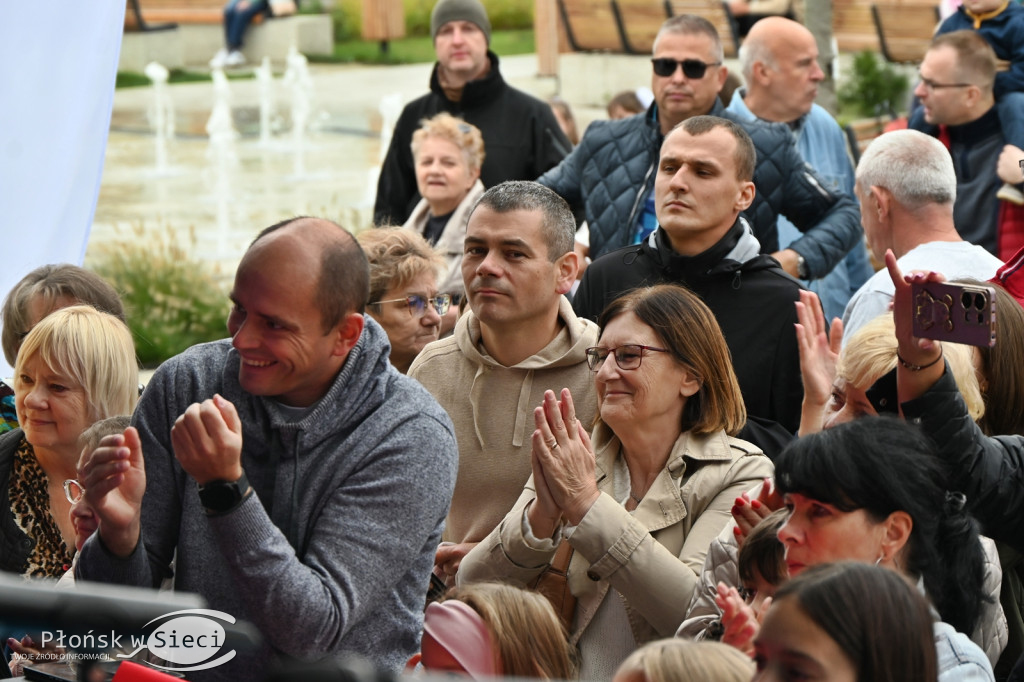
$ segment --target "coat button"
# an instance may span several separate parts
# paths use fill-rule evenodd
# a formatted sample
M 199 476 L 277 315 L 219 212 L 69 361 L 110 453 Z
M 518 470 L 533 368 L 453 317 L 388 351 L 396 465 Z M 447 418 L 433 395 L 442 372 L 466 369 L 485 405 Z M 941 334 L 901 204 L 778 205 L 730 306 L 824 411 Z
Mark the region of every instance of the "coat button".
M 600 576 L 593 570 L 589 570 L 586 574 L 589 579 L 596 582 L 601 580 Z

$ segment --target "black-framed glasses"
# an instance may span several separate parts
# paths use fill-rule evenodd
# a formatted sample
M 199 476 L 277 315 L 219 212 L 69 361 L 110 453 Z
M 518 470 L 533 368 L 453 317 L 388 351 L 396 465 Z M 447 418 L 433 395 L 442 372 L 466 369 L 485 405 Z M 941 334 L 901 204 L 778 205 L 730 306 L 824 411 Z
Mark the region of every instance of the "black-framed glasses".
M 622 370 L 634 370 L 641 366 L 644 351 L 659 352 L 671 352 L 665 349 L 638 344 L 627 344 L 611 349 L 596 347 L 590 347 L 585 350 L 588 365 L 591 371 L 595 372 L 599 370 L 609 354 L 613 356 L 618 367 Z
M 72 504 L 76 503 L 83 498 L 85 490 L 77 480 L 73 479 L 68 479 L 64 481 L 63 486 L 66 498 Z
M 690 79 L 700 79 L 704 77 L 709 66 L 720 66 L 721 62 L 706 63 L 702 61 L 694 59 L 685 59 L 680 61 L 670 58 L 652 58 L 653 69 L 655 74 L 662 77 L 671 77 L 681 65 L 684 76 Z
M 425 314 L 428 304 L 441 316 L 445 315 L 448 311 L 452 302 L 450 294 L 441 294 L 428 298 L 417 294 L 413 294 L 404 298 L 384 300 L 371 303 L 371 305 L 380 305 L 386 303 L 400 302 L 406 305 L 411 315 L 415 317 L 420 317 Z
M 954 88 L 971 87 L 973 83 L 940 83 L 924 77 L 919 74 L 919 79 L 922 84 L 927 90 L 932 91 L 940 89 Z

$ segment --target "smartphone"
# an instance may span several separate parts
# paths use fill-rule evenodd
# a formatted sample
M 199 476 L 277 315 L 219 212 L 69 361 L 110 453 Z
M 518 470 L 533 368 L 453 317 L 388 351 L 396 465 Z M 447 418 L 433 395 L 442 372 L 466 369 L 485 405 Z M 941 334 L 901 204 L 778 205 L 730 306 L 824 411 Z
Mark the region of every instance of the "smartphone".
M 995 291 L 993 287 L 927 282 L 912 284 L 913 320 L 913 334 L 918 337 L 985 347 L 994 346 L 996 339 Z

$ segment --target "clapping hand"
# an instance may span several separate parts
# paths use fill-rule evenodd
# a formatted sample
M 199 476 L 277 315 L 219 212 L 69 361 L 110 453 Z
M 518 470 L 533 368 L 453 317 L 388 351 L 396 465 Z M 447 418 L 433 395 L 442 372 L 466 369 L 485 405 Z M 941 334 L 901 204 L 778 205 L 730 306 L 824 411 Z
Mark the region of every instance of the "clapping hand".
M 577 525 L 599 496 L 595 476 L 595 458 L 588 435 L 577 417 L 569 389 L 562 389 L 560 401 L 551 390 L 545 392 L 543 404 L 534 411 L 536 429 L 533 434 L 531 458 L 538 497 L 529 511 L 531 525 L 540 537 L 550 537 L 563 516 L 570 524 Z
M 140 532 L 141 504 L 146 485 L 146 478 L 139 434 L 134 427 L 129 427 L 123 433 L 104 437 L 93 451 L 83 450 L 78 467 L 78 480 L 84 489 L 85 500 L 95 512 L 99 522 L 99 533 L 104 544 L 111 552 L 120 557 L 126 557 L 132 553 L 137 545 Z

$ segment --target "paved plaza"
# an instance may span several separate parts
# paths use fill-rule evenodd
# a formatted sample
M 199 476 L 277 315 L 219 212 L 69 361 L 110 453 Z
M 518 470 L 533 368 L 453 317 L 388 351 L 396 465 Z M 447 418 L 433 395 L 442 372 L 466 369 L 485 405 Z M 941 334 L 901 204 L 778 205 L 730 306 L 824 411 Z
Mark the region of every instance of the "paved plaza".
M 272 136 L 262 140 L 260 121 L 261 83 L 255 79 L 230 81 L 230 111 L 237 138 L 223 145 L 212 143 L 206 129 L 215 101 L 214 86 L 211 82 L 167 85 L 167 100 L 173 110 L 174 133 L 161 156 L 153 130 L 155 91 L 150 87 L 120 89 L 116 93 L 100 193 L 85 263 L 122 239 L 171 239 L 181 245 L 191 245 L 194 256 L 215 263 L 223 277 L 230 276 L 243 250 L 259 230 L 283 218 L 304 214 L 328 217 L 355 231 L 370 224 L 377 169 L 381 156 L 381 100 L 400 98 L 399 106 L 426 92 L 431 65 L 370 66 L 309 65 L 309 131 L 299 140 L 291 125 L 295 100 L 292 87 L 277 73 L 271 87 Z M 544 99 L 557 90 L 556 78 L 536 78 L 536 56 L 505 57 L 500 63 L 503 74 L 512 84 Z

